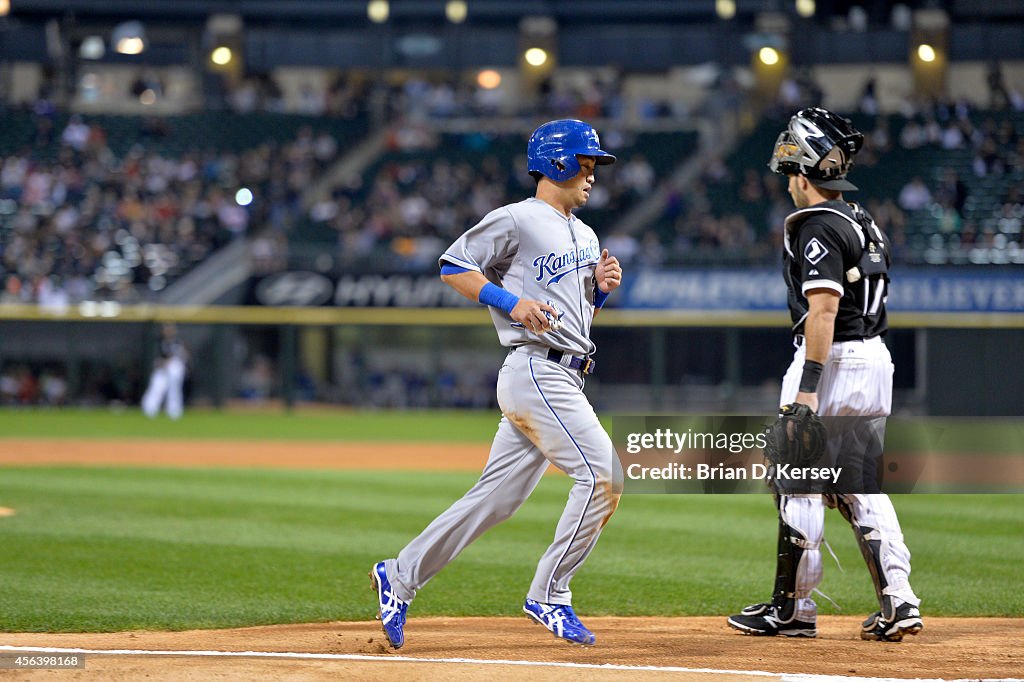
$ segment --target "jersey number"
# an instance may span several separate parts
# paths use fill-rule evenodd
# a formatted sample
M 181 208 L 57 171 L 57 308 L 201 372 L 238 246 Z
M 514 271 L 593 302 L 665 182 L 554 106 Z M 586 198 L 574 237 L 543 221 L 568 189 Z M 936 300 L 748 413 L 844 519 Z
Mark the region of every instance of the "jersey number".
M 864 302 L 863 315 L 867 317 L 873 317 L 878 315 L 882 303 L 885 296 L 886 286 L 885 278 L 881 276 L 865 277 L 863 283 L 863 296 Z

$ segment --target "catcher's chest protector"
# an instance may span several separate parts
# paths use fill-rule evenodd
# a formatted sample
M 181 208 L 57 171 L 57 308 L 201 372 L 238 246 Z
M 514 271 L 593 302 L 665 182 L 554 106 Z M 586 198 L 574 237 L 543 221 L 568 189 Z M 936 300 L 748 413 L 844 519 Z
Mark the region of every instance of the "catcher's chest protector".
M 806 281 L 824 279 L 834 283 L 833 289 L 841 287 L 842 297 L 836 324 L 836 340 L 867 338 L 885 333 L 888 328 L 885 309 L 889 285 L 890 252 L 888 242 L 871 217 L 858 204 L 830 201 L 794 212 L 787 217 L 785 226 L 786 252 L 785 276 L 790 293 L 789 303 L 796 333 L 809 308 L 801 288 Z M 816 219 L 812 234 L 828 234 L 831 240 L 827 248 L 814 238 L 809 241 L 802 231 L 811 228 L 805 223 L 812 218 Z

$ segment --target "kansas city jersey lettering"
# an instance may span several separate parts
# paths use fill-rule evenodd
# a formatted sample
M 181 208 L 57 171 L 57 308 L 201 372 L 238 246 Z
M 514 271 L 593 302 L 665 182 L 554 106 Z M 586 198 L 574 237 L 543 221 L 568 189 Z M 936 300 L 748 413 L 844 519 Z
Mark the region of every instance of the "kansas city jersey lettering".
M 442 264 L 446 262 L 480 271 L 490 280 L 521 298 L 540 301 L 550 301 L 560 314 L 561 327 L 539 336 L 514 323 L 509 314 L 495 307 L 489 310 L 501 343 L 509 347 L 538 342 L 575 355 L 594 353 L 595 346 L 588 336 L 593 317 L 594 275 L 601 253 L 599 240 L 591 228 L 575 216 L 569 217 L 542 200 L 533 197 L 491 212 L 454 242 L 440 258 Z
M 816 264 L 829 253 L 828 249 L 816 238 L 812 238 L 805 247 L 804 256 L 811 264 Z
M 599 257 L 599 244 L 597 240 L 591 240 L 590 244 L 577 250 L 570 250 L 561 254 L 551 253 L 536 258 L 532 263 L 537 272 L 534 280 L 539 282 L 550 276 L 544 286 L 556 283 L 568 274 L 583 268 L 597 265 Z

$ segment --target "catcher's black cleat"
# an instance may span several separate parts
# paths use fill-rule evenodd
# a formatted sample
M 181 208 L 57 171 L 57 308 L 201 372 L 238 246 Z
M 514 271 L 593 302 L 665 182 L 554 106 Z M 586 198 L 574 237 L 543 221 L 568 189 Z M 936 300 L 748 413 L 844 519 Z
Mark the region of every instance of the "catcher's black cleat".
M 771 603 L 759 603 L 744 608 L 740 614 L 730 616 L 727 620 L 729 626 L 740 631 L 745 634 L 759 636 L 773 636 L 780 635 L 790 637 L 800 637 L 813 638 L 817 635 L 816 624 L 812 622 L 799 621 L 794 618 L 787 620 L 782 619 L 779 607 Z
M 881 611 L 876 612 L 863 622 L 861 633 L 861 639 L 871 641 L 886 641 L 897 642 L 901 641 L 905 635 L 916 635 L 924 628 L 919 608 L 907 603 L 903 603 L 895 609 L 895 615 L 891 618 L 884 618 Z

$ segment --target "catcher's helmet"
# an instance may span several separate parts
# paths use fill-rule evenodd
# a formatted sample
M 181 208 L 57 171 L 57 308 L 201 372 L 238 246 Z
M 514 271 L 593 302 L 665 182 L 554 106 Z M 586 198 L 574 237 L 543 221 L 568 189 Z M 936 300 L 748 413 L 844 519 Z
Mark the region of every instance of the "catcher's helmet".
M 600 142 L 596 130 L 582 120 L 564 119 L 546 123 L 537 128 L 530 137 L 527 148 L 528 170 L 532 176 L 542 175 L 559 182 L 571 179 L 579 173 L 581 167 L 576 157 L 579 155 L 595 157 L 597 165 L 607 165 L 615 162 L 616 157 L 600 148 Z
M 864 135 L 855 129 L 850 121 L 822 108 L 814 107 L 801 110 L 791 118 L 787 127 L 778 137 L 768 166 L 775 173 L 786 175 L 801 174 L 818 187 L 834 190 L 857 190 L 856 186 L 845 179 L 853 163 L 853 158 L 863 145 Z

